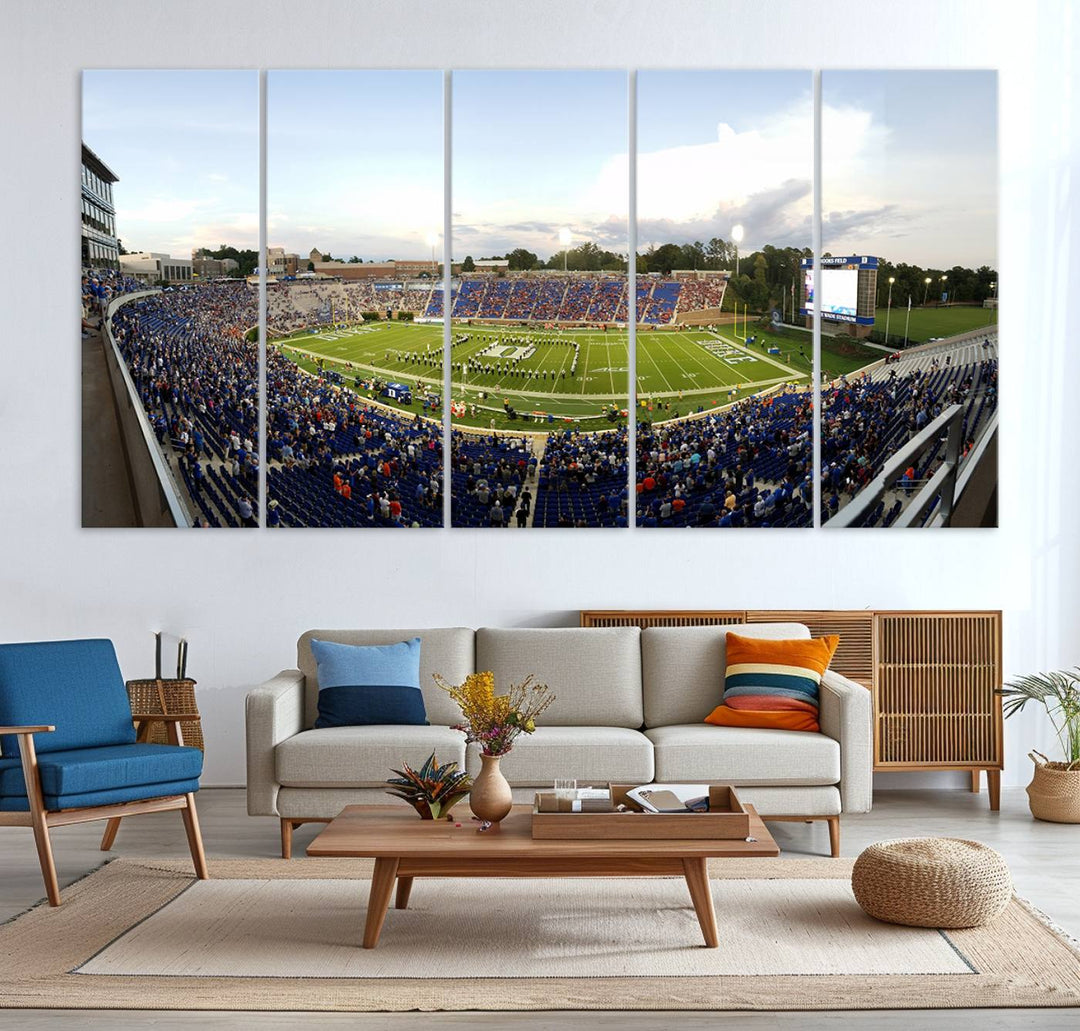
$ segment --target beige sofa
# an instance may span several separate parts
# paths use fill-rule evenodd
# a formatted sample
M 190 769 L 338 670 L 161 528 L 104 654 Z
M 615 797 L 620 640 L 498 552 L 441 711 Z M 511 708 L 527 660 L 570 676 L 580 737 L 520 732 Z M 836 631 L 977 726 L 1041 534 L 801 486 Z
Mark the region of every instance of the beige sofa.
M 828 820 L 833 853 L 837 855 L 840 813 L 868 811 L 872 802 L 871 704 L 868 690 L 831 671 L 825 673 L 820 702 L 821 733 L 718 727 L 702 722 L 721 699 L 727 632 L 766 638 L 809 637 L 802 624 L 778 623 L 712 627 L 632 628 L 316 630 L 303 633 L 298 642 L 298 668 L 284 671 L 247 694 L 246 707 L 248 813 L 280 819 L 283 856 L 291 855 L 292 829 L 305 822 L 326 822 L 348 804 L 393 802 L 384 790 L 386 779 L 403 760 L 417 766 L 434 750 L 441 761 L 456 760 L 474 775 L 479 769 L 478 753 L 451 724 L 459 718 L 456 706 L 431 680 L 435 671 L 454 684 L 473 671 L 492 670 L 501 689 L 531 673 L 551 685 L 556 698 L 533 735 L 521 735 L 501 766 L 519 801 L 530 801 L 537 787 L 549 787 L 556 776 L 586 782 L 720 782 L 738 785 L 741 797 L 769 819 Z M 391 644 L 416 636 L 421 638 L 421 682 L 430 726 L 376 726 L 312 729 L 317 713 L 318 679 L 311 638 L 353 644 Z

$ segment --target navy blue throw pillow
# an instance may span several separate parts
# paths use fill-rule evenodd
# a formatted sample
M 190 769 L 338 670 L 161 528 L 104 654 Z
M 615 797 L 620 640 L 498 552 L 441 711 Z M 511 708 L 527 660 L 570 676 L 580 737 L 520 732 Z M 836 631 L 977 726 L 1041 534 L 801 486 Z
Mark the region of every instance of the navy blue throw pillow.
M 311 648 L 317 663 L 319 687 L 317 728 L 382 724 L 427 725 L 426 711 L 419 681 L 420 641 L 418 637 L 402 643 L 383 646 L 354 646 L 312 639 Z

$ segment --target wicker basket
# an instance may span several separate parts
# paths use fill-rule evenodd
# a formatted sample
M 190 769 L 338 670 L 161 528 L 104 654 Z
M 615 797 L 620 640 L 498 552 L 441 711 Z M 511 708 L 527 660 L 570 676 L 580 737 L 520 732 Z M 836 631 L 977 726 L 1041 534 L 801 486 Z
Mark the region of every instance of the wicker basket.
M 1030 809 L 1034 818 L 1045 821 L 1063 823 L 1080 823 L 1080 767 L 1069 769 L 1069 764 L 1049 761 L 1042 753 L 1032 752 L 1028 754 L 1035 766 L 1033 779 L 1027 788 Z
M 195 692 L 196 681 L 190 679 L 148 679 L 127 681 L 126 686 L 133 715 L 137 721 L 140 716 L 190 714 L 198 714 Z M 180 727 L 184 744 L 204 750 L 204 741 L 200 721 L 182 721 Z M 168 743 L 166 723 L 155 722 L 150 725 L 148 741 L 155 743 Z
M 1005 909 L 1013 894 L 1011 876 L 1003 857 L 992 849 L 977 842 L 946 838 L 911 838 L 880 842 L 864 850 L 855 862 L 852 874 L 852 888 L 859 904 L 869 915 L 885 922 L 911 926 L 939 928 L 961 928 L 979 926 L 990 922 Z

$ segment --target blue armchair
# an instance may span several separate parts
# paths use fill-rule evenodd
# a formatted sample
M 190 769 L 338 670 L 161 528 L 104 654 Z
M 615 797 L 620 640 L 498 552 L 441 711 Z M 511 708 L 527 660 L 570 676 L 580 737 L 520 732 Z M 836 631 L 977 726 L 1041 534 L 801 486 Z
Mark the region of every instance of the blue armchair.
M 50 906 L 59 906 L 60 896 L 49 836 L 50 827 L 171 810 L 181 810 L 196 874 L 202 880 L 208 875 L 194 799 L 202 769 L 202 752 L 179 744 L 177 717 L 156 717 L 169 723 L 171 745 L 137 742 L 128 697 L 112 643 L 106 639 L 0 645 L 0 826 L 32 826 Z

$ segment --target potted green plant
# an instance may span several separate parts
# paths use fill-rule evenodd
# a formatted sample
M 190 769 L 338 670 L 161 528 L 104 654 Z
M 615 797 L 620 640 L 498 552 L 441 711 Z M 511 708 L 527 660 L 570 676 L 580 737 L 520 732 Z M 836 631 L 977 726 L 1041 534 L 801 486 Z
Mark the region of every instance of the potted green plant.
M 403 770 L 393 770 L 398 776 L 387 781 L 394 788 L 386 792 L 406 801 L 416 809 L 422 819 L 435 820 L 442 818 L 449 819 L 453 807 L 470 793 L 471 780 L 463 770 L 459 772 L 455 761 L 440 766 L 434 750 L 418 771 L 403 762 Z
M 1004 698 L 1003 710 L 1006 719 L 1021 711 L 1030 701 L 1044 706 L 1061 746 L 1065 761 L 1051 761 L 1041 753 L 1034 751 L 1028 753 L 1035 765 L 1034 777 L 1027 789 L 1032 814 L 1037 819 L 1055 822 L 1080 823 L 1080 668 L 1023 675 L 1007 683 L 1000 693 Z

